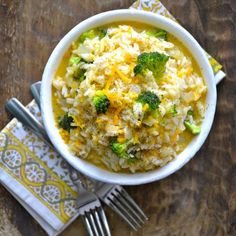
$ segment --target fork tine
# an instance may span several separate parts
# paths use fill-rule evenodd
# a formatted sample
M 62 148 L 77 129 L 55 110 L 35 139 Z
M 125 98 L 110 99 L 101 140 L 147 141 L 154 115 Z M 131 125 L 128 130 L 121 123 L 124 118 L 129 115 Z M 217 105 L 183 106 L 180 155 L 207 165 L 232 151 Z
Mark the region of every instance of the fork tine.
M 125 220 L 131 227 L 132 228 L 136 231 L 137 231 L 137 229 L 135 225 L 130 221 L 131 220 L 127 218 L 122 212 L 112 201 L 108 196 L 107 199 L 109 201 L 106 201 L 107 205 L 111 206 L 109 207 L 111 208 Z
M 99 217 L 97 209 L 94 210 L 95 220 L 98 226 L 99 230 L 101 234 L 101 236 L 105 236 L 101 223 L 101 221 Z
M 96 224 L 95 223 L 93 215 L 91 211 L 84 213 L 86 214 L 87 213 L 89 221 L 91 222 L 91 227 L 92 227 L 94 232 L 96 236 L 100 236 L 99 235 Z
M 145 214 L 135 202 L 125 190 L 124 188 L 121 188 L 120 192 L 121 192 L 128 202 L 141 214 L 145 220 L 148 220 L 148 218 Z M 120 191 L 118 190 L 116 189 L 116 191 Z
M 102 220 L 102 222 L 105 228 L 107 236 L 111 236 L 111 234 L 107 219 L 104 211 L 102 207 L 98 207 L 98 213 L 100 217 Z
M 110 193 L 113 195 L 113 200 L 115 204 L 116 204 L 118 208 L 120 208 L 124 215 L 125 213 L 131 220 L 132 222 L 133 220 L 134 225 L 135 223 L 137 227 L 141 227 L 140 223 L 135 219 L 132 215 L 123 205 L 119 198 L 114 193 Z
M 90 236 L 94 236 L 91 226 L 91 225 L 86 215 L 81 215 L 83 222 L 86 227 L 87 231 L 89 235 Z
M 144 224 L 144 221 L 139 215 L 135 208 L 133 208 L 133 206 L 127 202 L 126 198 L 120 193 L 122 192 L 117 191 L 117 199 L 119 199 L 119 200 L 126 208 L 132 212 L 134 216 L 137 216 L 135 217 L 139 219 L 138 220 Z

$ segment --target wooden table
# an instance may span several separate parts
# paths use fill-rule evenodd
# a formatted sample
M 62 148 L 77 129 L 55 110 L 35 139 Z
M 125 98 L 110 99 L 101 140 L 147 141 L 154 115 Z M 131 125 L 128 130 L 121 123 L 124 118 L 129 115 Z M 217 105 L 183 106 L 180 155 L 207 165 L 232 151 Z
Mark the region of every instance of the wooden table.
M 142 207 L 150 218 L 149 222 L 137 233 L 132 232 L 126 224 L 116 215 L 106 208 L 113 235 L 141 235 L 145 236 L 154 235 L 236 235 L 236 137 L 235 133 L 236 109 L 236 24 L 236 0 L 182 0 L 176 1 L 162 0 L 167 7 L 187 29 L 191 32 L 207 51 L 223 64 L 227 77 L 218 87 L 218 99 L 216 115 L 212 130 L 206 142 L 196 157 L 177 173 L 161 181 L 141 186 L 127 187 L 128 191 Z M 31 100 L 29 86 L 34 82 L 40 80 L 44 66 L 52 50 L 65 33 L 80 21 L 99 12 L 120 8 L 127 8 L 132 4 L 133 0 L 86 0 L 82 1 L 76 0 L 23 0 L 0 0 L 0 99 L 1 103 L 0 116 L 0 127 L 4 126 L 10 119 L 4 109 L 4 101 L 14 95 L 25 104 Z M 13 235 L 40 236 L 45 235 L 44 231 L 24 209 L 4 188 L 0 186 L 0 235 Z M 70 236 L 75 235 L 86 235 L 81 222 L 78 218 L 62 235 Z

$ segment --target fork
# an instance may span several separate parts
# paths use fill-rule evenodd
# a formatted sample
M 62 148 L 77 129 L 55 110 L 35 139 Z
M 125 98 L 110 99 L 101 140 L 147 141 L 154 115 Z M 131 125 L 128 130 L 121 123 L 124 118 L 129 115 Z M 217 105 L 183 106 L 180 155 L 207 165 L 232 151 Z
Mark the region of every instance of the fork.
M 95 183 L 95 187 L 94 190 L 96 194 L 99 198 L 102 201 L 106 204 L 118 214 L 135 230 L 137 231 L 138 228 L 148 220 L 148 218 L 127 192 L 125 190 L 122 186 L 118 185 L 114 185 L 105 183 Z
M 111 235 L 109 227 L 106 216 L 102 208 L 101 203 L 98 197 L 93 193 L 85 189 L 81 180 L 81 174 L 68 164 L 69 171 L 71 180 L 77 188 L 77 196 L 76 203 L 78 211 L 81 216 L 86 227 L 87 231 L 90 236 L 109 236 Z M 52 145 L 43 127 L 33 115 L 15 98 L 11 98 L 13 99 L 8 100 L 5 105 L 8 111 L 12 114 L 21 122 L 33 132 L 37 135 L 46 143 L 51 147 L 55 149 Z
M 99 182 L 101 181 L 96 181 L 91 179 L 94 185 L 94 193 L 98 196 L 100 200 L 106 204 L 113 210 L 118 214 L 135 230 L 137 230 L 143 224 L 148 220 L 148 218 L 141 209 L 135 202 L 122 186 L 105 183 Z M 40 109 L 40 91 L 41 83 L 40 81 L 31 85 L 31 91 L 34 98 Z
M 77 200 L 76 200 L 78 211 L 85 225 L 90 236 L 94 235 L 99 236 L 105 236 L 105 235 L 109 236 L 111 235 L 108 223 L 103 209 L 101 205 L 101 203 L 95 194 L 91 192 L 86 190 L 82 182 L 79 174 L 76 170 L 71 167 L 69 167 L 70 171 L 70 177 L 74 184 L 77 186 L 78 192 Z

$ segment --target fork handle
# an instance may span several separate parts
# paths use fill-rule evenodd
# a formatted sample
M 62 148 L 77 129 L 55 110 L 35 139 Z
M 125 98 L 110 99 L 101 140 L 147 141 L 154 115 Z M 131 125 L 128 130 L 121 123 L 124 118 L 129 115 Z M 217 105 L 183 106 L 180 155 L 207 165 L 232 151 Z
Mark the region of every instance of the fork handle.
M 39 108 L 40 108 L 40 93 L 41 85 L 41 81 L 39 81 L 31 85 L 31 89 L 30 87 L 33 96 Z
M 33 132 L 37 135 L 50 146 L 52 147 L 52 145 L 48 136 L 44 128 L 38 120 L 15 98 L 12 98 L 6 102 L 5 106 L 8 111 L 21 122 Z
M 78 191 L 79 192 L 83 192 L 85 189 L 84 185 L 81 179 L 82 175 L 81 173 L 76 170 L 70 165 L 68 165 L 69 173 L 71 179 L 75 186 L 76 184 Z

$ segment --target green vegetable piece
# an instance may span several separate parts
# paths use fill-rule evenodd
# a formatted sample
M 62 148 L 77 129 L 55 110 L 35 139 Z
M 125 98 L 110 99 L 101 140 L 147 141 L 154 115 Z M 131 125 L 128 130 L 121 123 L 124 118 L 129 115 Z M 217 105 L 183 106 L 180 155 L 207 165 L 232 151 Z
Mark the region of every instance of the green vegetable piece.
M 157 109 L 159 107 L 160 101 L 160 100 L 156 94 L 150 91 L 146 91 L 142 92 L 139 96 L 138 95 L 137 102 L 144 104 L 148 104 L 150 109 L 153 110 Z
M 137 152 L 135 151 L 131 151 L 129 154 L 127 151 L 128 147 L 131 143 L 133 141 L 127 141 L 123 143 L 120 143 L 118 142 L 116 137 L 113 137 L 110 141 L 110 146 L 113 153 L 114 153 L 119 157 L 125 159 L 127 159 L 128 163 L 132 163 L 137 159 L 136 154 Z
M 92 101 L 96 109 L 97 113 L 98 114 L 105 113 L 108 109 L 110 105 L 110 102 L 106 95 L 101 92 L 101 93 L 99 92 L 98 94 L 93 97 Z
M 185 120 L 184 123 L 185 127 L 193 134 L 195 135 L 200 133 L 201 131 L 201 127 L 191 123 L 187 120 Z
M 93 63 L 89 61 L 87 61 L 84 59 L 78 56 L 71 56 L 69 60 L 69 65 L 76 65 L 80 63 L 80 62 L 89 63 Z
M 88 37 L 88 39 L 92 39 L 96 37 L 96 36 L 100 37 L 98 38 L 101 39 L 106 36 L 107 32 L 107 30 L 102 28 L 101 29 L 99 28 L 97 29 L 92 29 L 85 32 L 80 35 L 79 40 L 82 44 Z
M 76 78 L 76 81 L 77 79 L 80 84 L 84 79 L 85 81 L 86 77 L 84 73 L 80 75 L 80 77 Z
M 166 55 L 161 53 L 155 52 L 152 52 L 148 53 L 143 53 L 138 56 L 138 62 L 136 66 L 134 67 L 134 71 L 135 75 L 142 74 L 140 75 L 144 75 L 146 74 L 148 70 L 152 71 L 153 75 L 157 81 L 161 77 L 165 71 L 166 67 L 166 64 L 169 58 L 170 57 Z
M 137 154 L 139 153 L 135 150 L 134 150 L 129 153 L 128 154 L 128 161 L 127 159 L 128 164 L 136 163 L 134 162 L 138 160 Z
M 137 64 L 134 68 L 134 72 L 135 76 L 142 73 L 143 67 L 141 64 Z
M 147 35 L 156 37 L 157 38 L 163 39 L 163 40 L 167 41 L 167 33 L 168 35 L 167 31 L 161 29 L 157 29 L 153 31 L 149 31 L 145 32 L 147 33 Z
M 128 146 L 126 142 L 124 143 L 119 143 L 117 140 L 117 138 L 112 138 L 110 142 L 110 146 L 113 153 L 114 153 L 118 156 L 122 158 L 126 158 L 127 154 L 127 148 Z
M 177 114 L 178 113 L 176 109 L 176 104 L 174 104 L 167 113 L 167 114 L 173 116 L 171 117 L 175 117 Z
M 69 60 L 69 65 L 75 65 L 79 64 L 80 60 L 81 62 L 81 57 L 75 56 L 71 56 Z
M 86 79 L 86 78 L 85 74 L 86 70 L 78 68 L 75 72 L 73 76 L 74 79 L 80 83 L 84 80 Z
M 73 117 L 69 116 L 67 112 L 63 117 L 60 118 L 59 122 L 59 126 L 65 130 L 69 132 L 70 132 L 71 128 L 72 129 L 76 127 L 71 126 L 71 122 L 72 123 L 74 122 Z
M 99 38 L 100 40 L 105 37 L 107 33 L 107 29 L 99 29 Z
M 188 116 L 194 116 L 194 111 L 193 110 L 189 110 L 187 113 Z
M 88 37 L 88 39 L 92 39 L 96 37 L 97 35 L 96 29 L 93 29 L 89 30 L 81 34 L 79 38 L 80 42 L 83 43 Z

